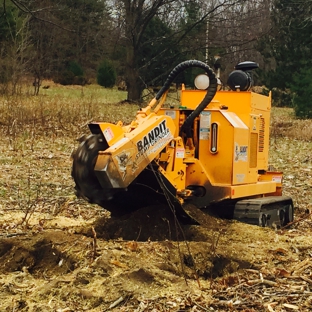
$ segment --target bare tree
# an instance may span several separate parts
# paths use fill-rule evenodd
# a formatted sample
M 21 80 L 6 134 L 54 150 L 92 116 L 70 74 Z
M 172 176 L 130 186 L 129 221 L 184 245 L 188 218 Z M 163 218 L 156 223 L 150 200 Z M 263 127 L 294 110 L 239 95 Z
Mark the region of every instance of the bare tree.
M 2 10 L 2 20 L 3 22 L 1 26 L 1 47 L 0 51 L 1 57 L 0 63 L 1 69 L 1 74 L 2 92 L 8 92 L 15 94 L 19 91 L 18 86 L 21 79 L 25 74 L 27 70 L 26 68 L 27 64 L 28 51 L 31 45 L 30 36 L 27 26 L 30 19 L 26 16 L 19 16 L 17 10 L 13 10 L 12 6 L 7 7 L 4 3 Z
M 271 28 L 270 17 L 270 1 L 266 0 L 251 0 L 238 3 L 234 6 L 230 7 L 225 13 L 225 11 L 220 15 L 212 17 L 211 21 L 213 22 L 212 29 L 214 36 L 211 37 L 211 45 L 214 46 L 220 47 L 222 51 L 222 55 L 230 66 L 234 65 L 238 62 L 243 60 L 250 59 L 258 62 L 263 63 L 261 55 L 256 50 L 256 46 L 260 38 L 269 32 Z
M 175 31 L 171 34 L 173 44 L 179 48 L 179 53 L 191 57 L 200 57 L 204 60 L 212 62 L 214 54 L 220 54 L 228 62 L 231 69 L 239 61 L 246 59 L 261 60 L 261 55 L 255 51 L 255 43 L 269 28 L 269 0 L 253 0 L 249 1 L 239 0 L 216 0 L 207 2 L 202 0 L 193 1 L 153 0 L 123 0 L 115 2 L 119 20 L 123 26 L 123 41 L 126 50 L 125 65 L 125 75 L 128 92 L 128 100 L 136 100 L 140 99 L 142 89 L 144 85 L 142 74 L 142 70 L 150 64 L 151 60 L 146 61 L 146 65 L 139 66 L 141 55 L 140 51 L 146 42 L 141 41 L 148 25 L 153 17 L 157 16 L 167 23 Z M 181 22 L 186 15 L 188 5 L 195 5 L 199 8 L 195 19 L 181 27 Z M 167 56 L 168 47 L 160 53 L 163 62 Z M 154 42 L 149 43 L 154 44 L 163 38 L 153 38 Z M 225 68 L 226 73 L 230 70 Z M 176 60 L 181 56 L 177 55 Z
M 110 5 L 110 15 L 103 14 L 97 22 L 100 27 L 92 29 L 93 25 L 91 20 L 85 15 L 85 10 L 75 11 L 72 7 L 71 14 L 67 14 L 66 8 L 73 4 L 73 0 L 68 0 L 51 5 L 51 0 L 38 1 L 12 0 L 15 5 L 24 13 L 31 17 L 32 31 L 37 33 L 36 50 L 33 60 L 33 73 L 39 82 L 44 75 L 62 66 L 66 60 L 74 58 L 83 63 L 89 68 L 96 66 L 96 62 L 103 58 L 113 59 L 117 63 L 121 64 L 120 68 L 127 84 L 128 100 L 138 101 L 141 97 L 141 91 L 151 80 L 146 80 L 148 71 L 156 69 L 151 64 L 157 65 L 156 77 L 160 71 L 168 71 L 178 62 L 186 58 L 197 58 L 208 62 L 212 65 L 214 55 L 219 54 L 227 65 L 223 69 L 226 73 L 239 61 L 247 59 L 261 62 L 261 55 L 255 50 L 255 45 L 263 33 L 267 32 L 270 26 L 269 21 L 269 9 L 271 0 L 168 0 L 106 0 Z M 171 30 L 166 34 L 155 35 L 149 39 L 146 35 L 150 22 L 156 18 L 160 20 Z M 154 55 L 147 57 L 141 54 L 148 47 L 156 50 L 155 46 L 161 46 Z M 42 29 L 46 29 L 43 38 Z
M 29 20 L 28 24 L 32 48 L 28 55 L 27 62 L 27 66 L 28 72 L 32 74 L 34 79 L 35 94 L 38 94 L 41 83 L 44 78 L 61 79 L 71 62 L 75 62 L 85 69 L 86 79 L 90 76 L 94 77 L 98 65 L 105 54 L 107 55 L 110 48 L 107 44 L 107 36 L 112 34 L 109 32 L 110 20 L 109 13 L 106 9 L 105 1 L 89 0 L 82 1 L 66 0 L 56 3 L 50 0 L 12 0 L 12 2 L 19 10 L 21 15 L 27 17 Z

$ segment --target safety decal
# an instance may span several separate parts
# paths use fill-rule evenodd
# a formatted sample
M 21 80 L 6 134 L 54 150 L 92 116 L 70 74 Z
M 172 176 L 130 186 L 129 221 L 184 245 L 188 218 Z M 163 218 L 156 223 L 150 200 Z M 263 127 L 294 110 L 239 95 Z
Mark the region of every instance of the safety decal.
M 282 181 L 282 176 L 272 176 L 272 181 L 277 183 L 281 183 Z
M 206 111 L 202 111 L 200 115 L 200 124 L 199 139 L 202 140 L 209 140 L 211 123 L 211 113 Z
M 248 146 L 246 145 L 239 145 L 236 143 L 235 142 L 234 151 L 234 161 L 242 161 L 247 162 L 248 156 L 248 152 L 247 154 L 248 148 Z
M 200 140 L 209 140 L 210 129 L 206 128 L 200 128 L 200 132 L 199 134 Z
M 183 148 L 176 148 L 176 158 L 184 158 L 185 156 L 185 149 Z
M 238 183 L 243 183 L 245 179 L 245 174 L 236 174 L 236 179 Z
M 134 161 L 133 160 L 136 150 L 133 148 L 130 149 L 124 150 L 122 151 L 118 154 L 114 156 L 114 158 L 118 165 L 118 168 L 120 172 L 122 175 L 122 179 L 125 180 L 127 175 L 127 172 L 128 174 L 130 169 L 132 175 L 138 168 L 138 166 L 136 162 Z
M 176 119 L 176 111 L 172 110 L 166 110 L 165 113 L 165 115 L 171 117 L 172 119 Z
M 108 143 L 114 136 L 114 134 L 111 128 L 109 127 L 107 127 L 103 132 L 105 138 Z

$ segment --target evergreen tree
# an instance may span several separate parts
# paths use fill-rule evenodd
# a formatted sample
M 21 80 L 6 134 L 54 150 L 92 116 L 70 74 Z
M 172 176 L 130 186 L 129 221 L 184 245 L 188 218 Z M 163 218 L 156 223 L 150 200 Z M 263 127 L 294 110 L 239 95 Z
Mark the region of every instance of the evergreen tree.
M 294 95 L 293 103 L 296 116 L 300 118 L 312 118 L 312 67 L 303 67 L 294 77 L 293 82 L 291 86 L 291 90 L 293 91 Z
M 312 49 L 312 42 L 311 38 L 312 30 L 312 22 L 311 17 L 312 5 L 312 1 L 292 0 L 274 0 L 272 7 L 272 32 L 262 40 L 259 43 L 258 47 L 269 65 L 271 69 L 268 73 L 263 75 L 263 80 L 269 89 L 278 88 L 278 92 L 273 92 L 273 100 L 278 102 L 283 101 L 282 105 L 294 106 L 297 117 L 312 117 L 312 103 L 309 99 L 312 94 L 312 79 L 309 77 L 312 72 L 312 61 L 311 57 Z M 279 99 L 275 98 L 276 94 L 284 95 Z
M 97 73 L 97 83 L 102 86 L 108 88 L 110 88 L 114 86 L 116 81 L 116 71 L 112 63 L 108 60 L 103 60 L 99 66 Z
M 311 21 L 309 21 L 305 5 L 297 0 L 277 0 L 275 6 L 273 13 L 273 20 L 276 27 L 275 38 L 275 43 L 273 46 L 273 52 L 277 62 L 277 72 L 276 70 L 279 85 L 286 87 L 293 82 L 294 74 L 299 71 L 301 67 L 306 66 L 310 67 L 312 63 L 311 55 L 312 45 L 311 37 L 312 25 Z
M 177 47 L 174 43 L 173 32 L 166 24 L 166 23 L 156 16 L 148 24 L 144 33 L 142 36 L 142 47 L 139 52 L 140 56 L 138 63 L 138 66 L 140 70 L 140 75 L 143 80 L 144 84 L 142 87 L 151 85 L 158 86 L 162 85 L 167 77 L 168 69 L 172 69 L 174 65 L 178 62 L 177 57 L 178 51 Z
M 0 7 L 0 41 L 1 45 L 0 52 L 0 83 L 6 83 L 11 80 L 12 72 L 12 67 L 10 64 L 10 48 L 12 44 L 12 37 L 15 37 L 17 31 L 15 21 L 18 15 L 17 8 L 13 6 L 9 1 L 4 12 L 4 7 Z

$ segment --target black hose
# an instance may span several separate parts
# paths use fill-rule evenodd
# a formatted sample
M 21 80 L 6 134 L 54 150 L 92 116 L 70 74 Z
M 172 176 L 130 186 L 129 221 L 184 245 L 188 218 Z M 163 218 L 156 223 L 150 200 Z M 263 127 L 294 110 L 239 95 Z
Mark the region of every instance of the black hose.
M 171 71 L 169 75 L 163 86 L 156 95 L 156 100 L 159 100 L 164 93 L 168 90 L 171 84 L 178 75 L 186 69 L 192 67 L 198 67 L 206 71 L 209 78 L 210 82 L 207 92 L 204 98 L 201 102 L 196 108 L 186 119 L 181 127 L 180 132 L 184 132 L 188 138 L 192 137 L 191 131 L 191 127 L 196 117 L 198 117 L 200 113 L 204 110 L 211 101 L 216 93 L 218 84 L 217 83 L 217 79 L 214 72 L 208 65 L 203 62 L 196 60 L 189 60 L 183 62 L 179 64 Z

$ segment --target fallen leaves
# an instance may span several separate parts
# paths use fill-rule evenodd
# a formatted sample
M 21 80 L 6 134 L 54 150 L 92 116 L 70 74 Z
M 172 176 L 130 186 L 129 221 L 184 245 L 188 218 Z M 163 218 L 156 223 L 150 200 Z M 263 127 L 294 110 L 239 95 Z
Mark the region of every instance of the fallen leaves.
M 309 257 L 297 263 L 293 263 L 287 270 L 283 268 L 275 268 L 262 270 L 248 269 L 243 273 L 239 273 L 235 275 L 235 279 L 236 283 L 227 283 L 228 288 L 224 289 L 216 288 L 216 293 L 215 297 L 219 297 L 219 300 L 214 300 L 213 306 L 217 308 L 221 308 L 229 304 L 241 309 L 251 308 L 258 309 L 265 307 L 270 312 L 274 312 L 281 311 L 280 308 L 285 308 L 289 310 L 294 310 L 307 311 L 306 308 L 311 307 L 312 295 L 310 288 L 312 284 L 311 276 L 312 257 Z M 222 298 L 228 298 L 231 300 L 225 300 Z M 226 280 L 223 277 L 222 281 Z
M 113 259 L 109 262 L 112 264 L 120 268 L 124 268 L 124 269 L 128 268 L 126 264 L 123 263 L 116 259 Z
M 287 303 L 283 304 L 284 307 L 290 309 L 295 310 L 299 310 L 299 307 L 295 305 L 291 304 L 288 304 Z
M 134 252 L 138 251 L 139 247 L 138 248 L 138 243 L 135 241 L 131 241 L 127 242 L 126 246 L 130 251 Z

